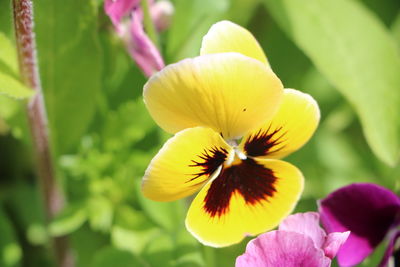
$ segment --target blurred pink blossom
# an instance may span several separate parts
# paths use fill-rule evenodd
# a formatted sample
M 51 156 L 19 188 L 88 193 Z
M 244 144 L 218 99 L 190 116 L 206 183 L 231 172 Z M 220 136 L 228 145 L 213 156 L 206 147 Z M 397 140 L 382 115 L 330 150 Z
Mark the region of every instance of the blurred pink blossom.
M 278 266 L 293 267 L 303 266 L 306 267 L 327 267 L 331 265 L 331 261 L 335 256 L 339 249 L 349 236 L 350 232 L 337 232 L 327 235 L 325 231 L 319 226 L 319 214 L 315 212 L 309 212 L 305 213 L 298 213 L 287 217 L 280 225 L 278 230 L 269 232 L 261 235 L 248 243 L 245 253 L 237 258 L 236 263 L 236 267 L 274 267 Z
M 110 18 L 114 26 L 117 33 L 124 42 L 129 54 L 146 76 L 149 77 L 156 72 L 162 69 L 165 65 L 162 56 L 155 45 L 144 31 L 143 22 L 143 12 L 140 4 L 140 0 L 105 0 L 104 6 L 105 12 Z M 149 0 L 150 14 L 158 31 L 165 30 L 169 25 L 173 11 L 173 7 L 169 1 L 161 1 L 157 2 Z
M 139 7 L 140 1 L 141 0 L 105 0 L 104 4 L 105 12 L 110 18 L 112 22 L 119 33 L 122 29 L 121 28 L 122 25 L 121 22 L 123 17 L 129 15 L 130 12 L 134 9 Z
M 174 12 L 174 8 L 171 2 L 163 0 L 159 1 L 158 1 L 153 4 L 151 10 L 150 9 L 151 16 L 154 21 L 157 31 L 161 32 L 165 30 L 169 27 L 171 22 L 171 18 Z

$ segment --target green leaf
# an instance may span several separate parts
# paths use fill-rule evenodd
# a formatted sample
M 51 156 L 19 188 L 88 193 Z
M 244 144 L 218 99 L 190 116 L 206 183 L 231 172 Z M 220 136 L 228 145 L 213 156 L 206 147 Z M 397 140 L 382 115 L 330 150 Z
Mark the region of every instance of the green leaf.
M 206 34 L 211 25 L 221 19 L 229 7 L 229 0 L 221 0 L 217 1 L 213 0 L 194 0 L 190 1 L 184 0 L 176 0 L 174 4 L 175 8 L 175 12 L 171 26 L 168 32 L 168 39 L 166 52 L 170 62 L 174 62 L 181 59 L 198 55 L 199 53 L 202 37 Z
M 8 97 L 3 95 L 0 95 L 0 134 L 5 134 L 6 132 L 7 134 L 10 129 L 9 120 L 15 116 L 21 109 L 22 103 L 19 101 Z
M 136 193 L 139 201 L 144 211 L 151 219 L 166 230 L 173 232 L 180 228 L 184 227 L 183 223 L 185 214 L 185 209 L 183 201 L 163 202 L 156 202 L 151 200 L 144 197 L 141 191 L 140 181 L 138 180 L 136 184 Z
M 18 80 L 18 67 L 16 51 L 15 46 L 11 41 L 4 33 L 0 32 L 0 94 L 2 94 L 13 98 L 20 99 L 27 98 L 31 97 L 34 93 L 33 89 L 28 88 L 24 85 Z
M 96 267 L 108 267 L 112 266 L 125 267 L 133 267 L 131 266 L 140 267 L 149 267 L 149 265 L 137 256 L 127 251 L 122 250 L 112 247 L 106 247 L 96 253 L 93 259 L 93 263 L 89 266 Z
M 0 31 L 4 32 L 5 33 L 9 36 L 12 36 L 13 33 L 12 28 L 13 30 L 12 23 L 12 1 L 0 1 Z
M 16 54 L 15 45 L 13 45 L 11 41 L 5 34 L 0 32 L 0 89 L 0 93 L 7 96 L 18 99 L 28 98 L 35 94 L 33 90 L 28 88 L 19 81 L 17 73 L 18 73 L 17 55 Z
M 130 251 L 133 253 L 141 253 L 147 244 L 152 240 L 158 236 L 159 230 L 155 228 L 145 230 L 137 231 L 122 227 L 118 226 L 113 226 L 111 233 L 112 244 L 116 247 L 121 249 Z
M 17 75 L 18 71 L 18 66 L 17 55 L 15 45 L 11 41 L 4 33 L 0 32 L 0 52 L 1 50 L 0 57 L 0 66 L 3 65 L 8 68 L 10 69 L 10 71 Z
M 238 244 L 233 245 L 228 247 L 225 247 L 220 249 L 214 250 L 215 263 L 214 266 L 234 266 L 237 257 L 245 252 L 246 248 L 246 246 L 250 240 L 254 238 L 255 237 L 248 237 Z M 210 248 L 206 247 L 205 246 L 205 251 L 210 250 Z
M 102 63 L 102 56 L 98 34 L 97 11 L 94 1 L 83 1 L 79 0 L 61 1 L 43 0 L 34 3 L 35 11 L 38 53 L 40 61 L 41 73 L 48 115 L 52 131 L 52 137 L 58 154 L 65 154 L 82 136 L 91 122 L 95 111 L 96 101 L 101 88 Z
M 47 229 L 45 225 L 37 223 L 38 224 L 33 223 L 29 225 L 29 226 L 26 230 L 26 234 L 27 238 L 31 244 L 36 245 L 47 245 L 45 244 L 49 241 L 49 237 Z
M 18 211 L 18 221 L 21 228 L 24 229 L 23 235 L 26 236 L 28 242 L 32 244 L 37 244 L 45 242 L 47 239 L 47 229 L 45 229 L 45 218 L 43 208 L 43 204 L 39 188 L 27 182 L 28 183 L 20 183 L 11 190 L 9 191 L 11 192 L 9 202 L 10 208 L 13 210 Z M 23 169 L 27 168 L 20 162 L 18 162 L 18 167 Z M 23 157 L 20 156 L 24 154 L 19 153 L 18 155 L 23 161 Z
M 53 236 L 62 236 L 73 232 L 80 228 L 87 219 L 87 212 L 86 207 L 83 203 L 75 203 L 68 206 L 50 223 L 49 228 L 50 234 Z
M 17 99 L 21 99 L 28 98 L 34 95 L 34 91 L 30 89 L 25 86 L 19 81 L 13 77 L 9 75 L 0 72 L 0 94 L 1 94 Z
M 232 21 L 241 25 L 246 25 L 253 15 L 253 12 L 255 8 L 259 5 L 260 1 L 261 0 L 230 0 L 230 6 L 228 11 L 227 14 L 228 19 Z
M 22 256 L 22 252 L 21 248 L 18 243 L 14 230 L 8 218 L 0 207 L 0 231 L 1 235 L 0 242 L 0 266 L 8 267 L 15 266 L 19 266 Z
M 70 235 L 68 236 L 70 241 L 71 246 L 74 251 L 74 255 L 77 260 L 77 267 L 82 266 L 86 267 L 87 266 L 91 267 L 94 260 L 99 253 L 105 246 L 109 246 L 110 242 L 109 240 L 109 236 L 102 233 L 91 230 L 88 224 L 84 224 L 82 227 Z
M 15 100 L 4 96 L 0 96 L 0 117 L 5 119 L 9 119 L 13 116 L 19 111 L 20 107 L 20 102 L 19 102 Z
M 105 143 L 105 147 L 109 150 L 116 151 L 120 151 L 126 148 L 127 144 L 133 144 L 144 138 L 155 126 L 155 124 L 146 110 L 143 100 L 141 98 L 135 101 L 130 101 L 120 105 L 116 112 L 109 112 L 107 120 L 104 125 L 103 134 L 103 139 Z
M 391 30 L 395 40 L 396 40 L 399 50 L 400 48 L 400 12 L 399 12 L 391 27 Z
M 378 16 L 381 21 L 387 26 L 391 24 L 393 20 L 396 16 L 400 8 L 400 1 L 396 0 L 386 0 L 383 2 L 380 0 L 358 0 L 361 2 L 371 11 Z
M 311 64 L 310 60 L 300 50 L 294 43 L 290 41 L 286 35 L 268 14 L 266 10 L 262 8 L 249 26 L 249 30 L 257 37 L 257 41 L 262 45 L 267 56 L 268 60 L 274 71 L 286 88 L 301 88 L 299 85 L 303 78 L 310 68 Z
M 141 212 L 133 209 L 128 206 L 124 205 L 119 207 L 116 211 L 116 217 L 115 222 L 111 230 L 111 238 L 112 244 L 116 247 L 121 249 L 130 251 L 136 254 L 141 253 L 149 242 L 155 238 L 160 233 L 160 229 L 158 228 Z
M 399 149 L 400 123 L 398 114 L 400 114 L 400 59 L 399 52 L 390 34 L 380 21 L 358 2 L 351 0 L 311 0 L 307 1 L 291 0 L 276 1 L 272 0 L 263 0 L 278 23 L 288 35 L 303 51 L 312 61 L 318 69 L 345 97 L 352 105 L 359 117 L 368 143 L 376 155 L 387 164 L 394 165 L 399 157 Z
M 9 129 L 9 127 L 5 121 L 0 117 L 0 135 L 4 135 L 8 133 Z
M 112 223 L 113 215 L 113 205 L 109 199 L 102 196 L 96 196 L 91 198 L 88 202 L 88 213 L 90 226 L 95 230 L 98 230 L 102 232 L 107 232 L 110 228 Z
M 166 232 L 162 232 L 153 238 L 147 245 L 142 253 L 143 257 L 150 265 L 155 267 L 162 266 L 187 267 L 192 267 L 211 266 L 206 264 L 201 251 L 201 245 L 186 229 L 182 224 L 174 233 Z
M 213 266 L 206 263 L 204 257 L 201 250 L 202 245 L 183 227 L 175 234 L 175 249 L 176 247 L 175 254 L 176 258 L 175 263 L 175 267 L 194 267 L 209 266 Z M 220 266 L 225 266 L 224 264 Z M 209 248 L 212 249 L 214 248 Z
M 171 263 L 173 263 L 174 253 L 173 254 L 174 244 L 171 235 L 165 233 L 161 233 L 150 241 L 142 254 L 144 259 L 152 266 L 155 267 L 159 266 L 170 267 L 175 266 Z

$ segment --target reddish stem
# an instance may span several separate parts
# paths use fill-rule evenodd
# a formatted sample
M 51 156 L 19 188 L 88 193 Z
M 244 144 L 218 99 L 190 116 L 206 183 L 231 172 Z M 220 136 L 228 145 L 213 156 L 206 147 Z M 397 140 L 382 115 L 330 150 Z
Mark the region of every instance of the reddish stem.
M 26 86 L 33 89 L 36 93 L 30 100 L 27 105 L 27 112 L 37 164 L 38 181 L 40 185 L 44 203 L 47 221 L 53 219 L 62 209 L 64 205 L 64 200 L 57 183 L 54 171 L 50 143 L 46 112 L 42 90 L 36 53 L 36 48 L 35 37 L 33 29 L 33 8 L 31 0 L 13 0 L 13 6 L 14 22 L 19 63 L 21 78 Z M 55 237 L 52 241 L 58 266 L 67 267 L 74 266 L 74 261 L 66 237 Z

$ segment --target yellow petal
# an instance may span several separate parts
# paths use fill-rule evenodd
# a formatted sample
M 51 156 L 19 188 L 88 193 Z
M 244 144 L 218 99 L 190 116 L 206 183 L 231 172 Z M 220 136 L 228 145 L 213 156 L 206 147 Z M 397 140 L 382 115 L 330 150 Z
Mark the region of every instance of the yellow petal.
M 186 220 L 186 227 L 199 241 L 206 245 L 220 247 L 231 245 L 239 242 L 246 236 L 253 236 L 272 229 L 278 225 L 293 209 L 299 198 L 303 188 L 303 176 L 297 168 L 286 162 L 278 160 L 267 160 L 263 159 L 257 160 L 247 159 L 238 165 L 234 165 L 223 169 L 220 175 L 206 184 L 193 201 L 189 209 Z
M 289 154 L 303 146 L 311 137 L 317 128 L 320 118 L 320 113 L 318 105 L 314 99 L 309 95 L 293 89 L 285 89 L 282 103 L 272 120 L 268 120 L 261 128 L 257 128 L 245 136 L 240 145 L 241 149 L 249 156 L 265 158 L 281 158 Z
M 228 139 L 241 137 L 250 130 L 259 125 L 267 118 L 271 118 L 279 106 L 281 100 L 283 89 L 281 82 L 272 71 L 257 60 L 235 53 L 222 53 L 196 57 L 192 59 L 187 59 L 168 66 L 150 79 L 144 88 L 144 100 L 151 115 L 158 124 L 167 132 L 174 133 L 186 128 L 201 126 L 210 128 L 222 134 L 224 138 Z
M 184 130 L 178 133 L 167 141 L 158 153 L 152 160 L 145 173 L 142 184 L 142 192 L 146 197 L 156 201 L 170 201 L 182 198 L 196 192 L 214 175 L 218 174 L 225 159 L 231 157 L 233 152 L 231 147 L 223 140 L 219 134 L 208 128 L 197 127 Z
M 208 32 L 203 38 L 200 54 L 201 55 L 228 52 L 237 52 L 242 54 L 256 59 L 264 63 L 265 65 L 269 66 L 267 59 L 261 47 L 257 41 L 251 33 L 246 29 L 236 24 L 229 21 L 220 21 L 212 26 Z

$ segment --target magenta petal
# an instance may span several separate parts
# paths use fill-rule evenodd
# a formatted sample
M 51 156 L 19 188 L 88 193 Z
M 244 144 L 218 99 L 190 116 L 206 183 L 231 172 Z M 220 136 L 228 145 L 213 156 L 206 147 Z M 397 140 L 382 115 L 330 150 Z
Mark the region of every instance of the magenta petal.
M 128 50 L 131 56 L 137 64 L 147 77 L 149 77 L 155 72 L 159 71 L 164 67 L 164 63 L 160 53 L 156 47 L 146 34 L 143 29 L 142 20 L 140 14 L 139 15 L 140 10 L 135 10 L 132 14 L 131 24 L 130 29 L 130 37 L 127 44 Z
M 325 253 L 325 255 L 331 259 L 335 257 L 341 246 L 345 243 L 348 238 L 350 234 L 350 230 L 346 232 L 342 232 L 344 233 L 338 232 L 330 233 L 327 237 L 325 242 L 323 246 L 323 249 Z
M 323 251 L 315 247 L 313 240 L 309 237 L 295 232 L 288 232 L 279 230 L 277 231 L 273 231 L 263 234 L 249 242 L 245 253 L 236 259 L 236 267 L 277 267 L 281 266 L 290 267 L 326 267 L 330 266 L 331 260 L 325 256 Z
M 317 248 L 321 248 L 325 242 L 326 234 L 324 230 L 319 226 L 319 214 L 315 212 L 307 212 L 305 213 L 299 213 L 292 215 L 288 216 L 279 226 L 279 230 L 281 230 L 300 233 L 310 237 L 314 242 L 314 243 Z
M 110 18 L 116 28 L 119 28 L 119 25 L 121 21 L 122 17 L 129 14 L 133 9 L 135 7 L 139 4 L 140 0 L 105 0 L 104 6 L 105 12 Z
M 364 260 L 383 239 L 395 222 L 396 217 L 400 210 L 400 198 L 390 191 L 378 185 L 362 183 L 364 184 L 353 184 L 342 188 L 332 193 L 320 202 L 320 211 L 322 223 L 328 233 L 337 232 L 351 231 L 350 236 L 338 252 L 338 261 L 341 266 L 352 266 L 359 263 Z

